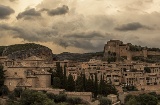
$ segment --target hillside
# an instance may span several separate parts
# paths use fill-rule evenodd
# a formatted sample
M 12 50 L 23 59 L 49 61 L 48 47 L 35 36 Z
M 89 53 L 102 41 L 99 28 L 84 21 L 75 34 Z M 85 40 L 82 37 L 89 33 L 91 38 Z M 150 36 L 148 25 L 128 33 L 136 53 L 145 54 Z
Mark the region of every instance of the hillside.
M 44 46 L 37 44 L 31 43 L 28 43 L 24 44 L 18 44 L 7 46 L 0 46 L 0 55 L 3 56 L 7 56 L 11 59 L 24 59 L 28 57 L 33 56 L 33 55 L 46 60 L 51 61 L 52 59 L 52 50 L 45 46 Z
M 93 58 L 93 57 L 97 58 L 102 59 L 103 55 L 103 52 L 88 53 L 82 53 L 84 54 L 76 53 L 64 52 L 60 54 L 56 54 L 55 56 L 57 60 L 70 60 L 82 62 L 89 61 L 89 59 Z

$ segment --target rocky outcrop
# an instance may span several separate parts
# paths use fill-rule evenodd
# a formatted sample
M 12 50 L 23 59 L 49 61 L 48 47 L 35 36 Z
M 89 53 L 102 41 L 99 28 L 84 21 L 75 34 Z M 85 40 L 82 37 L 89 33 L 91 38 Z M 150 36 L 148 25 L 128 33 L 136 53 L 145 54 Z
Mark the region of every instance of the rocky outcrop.
M 5 49 L 3 51 L 2 56 L 8 56 L 9 59 L 23 59 L 27 58 L 31 56 L 36 56 L 40 58 L 44 59 L 48 61 L 52 61 L 53 57 L 52 50 L 45 46 L 44 46 L 37 44 L 32 43 L 29 43 L 25 44 L 18 44 L 5 47 Z

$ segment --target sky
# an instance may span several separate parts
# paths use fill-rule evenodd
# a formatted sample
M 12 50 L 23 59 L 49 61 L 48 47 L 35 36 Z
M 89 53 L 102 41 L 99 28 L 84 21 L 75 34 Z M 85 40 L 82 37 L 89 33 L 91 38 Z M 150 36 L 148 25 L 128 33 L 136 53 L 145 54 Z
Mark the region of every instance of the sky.
M 35 43 L 47 46 L 52 50 L 54 54 L 65 52 L 81 53 L 92 52 L 103 51 L 104 45 L 110 40 L 120 40 L 126 43 L 130 43 L 143 46 L 154 47 L 160 47 L 160 18 L 160 0 L 0 0 L 0 46 L 5 45 L 28 43 Z

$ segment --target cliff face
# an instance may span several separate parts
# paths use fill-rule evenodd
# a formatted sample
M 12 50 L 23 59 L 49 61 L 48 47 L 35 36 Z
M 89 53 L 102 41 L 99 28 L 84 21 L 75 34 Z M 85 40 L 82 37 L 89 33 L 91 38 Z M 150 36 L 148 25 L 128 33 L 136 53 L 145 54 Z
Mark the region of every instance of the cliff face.
M 24 59 L 31 56 L 36 56 L 40 58 L 44 59 L 48 61 L 52 61 L 53 57 L 52 58 L 53 53 L 52 55 L 52 50 L 45 46 L 44 46 L 37 44 L 31 43 L 28 43 L 24 44 L 19 44 L 7 46 L 5 47 L 1 55 L 3 56 L 7 56 L 11 59 Z

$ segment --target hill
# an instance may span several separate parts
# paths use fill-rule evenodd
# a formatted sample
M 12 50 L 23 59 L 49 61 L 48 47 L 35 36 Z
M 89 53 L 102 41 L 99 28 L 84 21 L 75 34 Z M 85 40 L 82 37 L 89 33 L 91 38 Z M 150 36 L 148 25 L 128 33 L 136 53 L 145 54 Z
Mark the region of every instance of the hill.
M 53 53 L 52 55 L 52 50 L 45 46 L 43 46 L 39 44 L 29 43 L 25 43 L 27 44 L 18 44 L 7 46 L 0 46 L 0 55 L 3 56 L 7 56 L 11 59 L 24 59 L 28 57 L 33 56 L 33 55 L 46 60 L 51 61 L 52 59 Z

